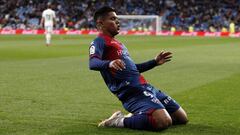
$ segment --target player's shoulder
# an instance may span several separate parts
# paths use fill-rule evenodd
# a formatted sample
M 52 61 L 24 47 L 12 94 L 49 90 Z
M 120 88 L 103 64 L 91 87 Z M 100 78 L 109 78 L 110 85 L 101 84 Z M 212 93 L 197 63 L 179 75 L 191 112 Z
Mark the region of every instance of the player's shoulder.
M 47 10 L 46 8 L 45 11 L 44 9 L 42 13 L 45 14 Z
M 56 12 L 54 10 L 50 9 L 46 9 L 42 12 L 45 13 L 49 13 Z
M 45 9 L 43 12 L 43 14 L 47 14 L 48 13 L 48 9 Z
M 104 39 L 101 37 L 96 37 L 91 43 L 90 45 L 92 46 L 92 45 L 96 46 L 97 45 L 104 45 L 105 43 Z
M 56 12 L 52 9 L 48 9 L 53 13 L 54 13 Z

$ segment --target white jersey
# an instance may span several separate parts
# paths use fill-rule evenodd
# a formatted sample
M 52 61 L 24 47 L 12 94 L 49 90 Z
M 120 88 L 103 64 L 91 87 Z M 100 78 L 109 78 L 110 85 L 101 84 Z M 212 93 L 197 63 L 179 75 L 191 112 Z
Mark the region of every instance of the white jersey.
M 57 17 L 55 15 L 55 11 L 54 11 L 51 9 L 47 9 L 43 11 L 42 16 L 44 19 L 44 24 L 45 28 L 47 26 L 53 26 L 53 20 Z

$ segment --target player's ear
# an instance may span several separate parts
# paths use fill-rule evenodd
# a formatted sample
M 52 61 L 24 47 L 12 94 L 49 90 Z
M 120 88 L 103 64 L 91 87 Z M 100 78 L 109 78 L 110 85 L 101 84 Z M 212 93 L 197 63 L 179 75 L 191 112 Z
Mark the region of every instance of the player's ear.
M 100 19 L 99 18 L 96 22 L 97 24 L 97 28 L 101 29 L 103 25 L 103 21 Z

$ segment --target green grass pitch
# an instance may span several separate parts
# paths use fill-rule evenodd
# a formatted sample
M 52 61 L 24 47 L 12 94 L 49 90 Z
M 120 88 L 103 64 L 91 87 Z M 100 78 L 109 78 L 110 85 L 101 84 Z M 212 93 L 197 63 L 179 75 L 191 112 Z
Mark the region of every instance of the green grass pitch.
M 162 66 L 153 69 L 143 74 L 148 81 L 156 87 L 167 93 L 177 100 L 187 112 L 190 120 L 186 126 L 174 126 L 160 133 L 156 132 L 140 131 L 127 129 L 107 128 L 98 128 L 97 123 L 108 117 L 116 110 L 121 110 L 125 112 L 120 103 L 115 96 L 110 93 L 99 73 L 88 70 L 88 46 L 95 36 L 76 36 L 72 35 L 64 36 L 53 36 L 51 47 L 45 47 L 45 40 L 43 35 L 37 36 L 30 35 L 20 36 L 14 36 L 0 35 L 0 134 L 3 135 L 155 135 L 159 134 L 168 135 L 203 135 L 212 134 L 223 135 L 227 134 L 232 135 L 240 135 L 240 42 L 240 38 L 174 37 L 142 36 L 117 36 L 117 38 L 127 46 L 131 56 L 136 63 L 139 63 L 152 58 L 161 50 L 174 52 L 172 61 Z

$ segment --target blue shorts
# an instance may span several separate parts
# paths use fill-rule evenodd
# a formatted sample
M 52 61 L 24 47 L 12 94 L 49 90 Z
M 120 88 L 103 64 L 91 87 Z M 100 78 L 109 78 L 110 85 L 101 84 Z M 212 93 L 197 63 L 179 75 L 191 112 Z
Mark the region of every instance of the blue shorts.
M 169 114 L 171 114 L 179 109 L 180 106 L 176 101 L 166 94 L 155 88 L 149 84 L 147 84 L 136 87 L 133 88 L 136 89 L 140 91 L 138 94 L 133 96 L 127 100 L 123 102 L 122 102 L 125 109 L 130 112 L 134 114 L 140 114 L 147 113 L 153 110 L 160 109 L 165 109 L 167 110 Z

